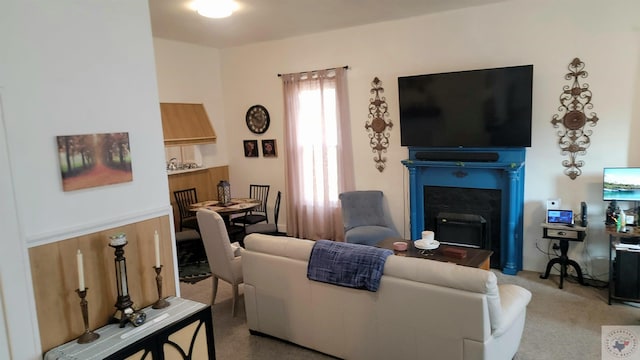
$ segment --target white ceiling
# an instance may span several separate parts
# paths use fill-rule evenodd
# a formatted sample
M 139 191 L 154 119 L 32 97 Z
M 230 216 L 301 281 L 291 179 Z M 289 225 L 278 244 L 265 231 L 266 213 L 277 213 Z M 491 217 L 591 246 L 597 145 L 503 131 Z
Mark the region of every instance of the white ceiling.
M 409 17 L 493 3 L 502 2 L 508 0 L 236 0 L 240 7 L 231 17 L 223 19 L 211 19 L 199 16 L 190 6 L 193 0 L 149 0 L 153 36 L 173 40 L 219 48 L 233 47 L 258 42 L 282 39 L 296 36 Z

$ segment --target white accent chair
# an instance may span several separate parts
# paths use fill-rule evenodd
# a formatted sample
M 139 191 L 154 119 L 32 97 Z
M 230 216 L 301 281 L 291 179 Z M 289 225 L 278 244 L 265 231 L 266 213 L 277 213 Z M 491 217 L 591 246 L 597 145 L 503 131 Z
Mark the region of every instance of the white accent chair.
M 243 283 L 242 262 L 241 256 L 235 256 L 233 246 L 231 245 L 225 223 L 221 216 L 215 212 L 204 208 L 197 211 L 197 219 L 209 266 L 212 273 L 213 285 L 213 291 L 211 305 L 213 306 L 217 293 L 218 279 L 221 279 L 231 284 L 233 288 L 233 294 L 232 315 L 236 316 L 236 307 L 239 295 L 238 288 L 239 284 Z

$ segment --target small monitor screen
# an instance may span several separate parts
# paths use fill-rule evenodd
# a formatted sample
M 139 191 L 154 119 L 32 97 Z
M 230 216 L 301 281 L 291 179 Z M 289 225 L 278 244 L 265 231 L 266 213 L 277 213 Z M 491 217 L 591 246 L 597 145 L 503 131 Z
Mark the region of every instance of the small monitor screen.
M 573 210 L 547 210 L 547 222 L 555 224 L 573 224 Z

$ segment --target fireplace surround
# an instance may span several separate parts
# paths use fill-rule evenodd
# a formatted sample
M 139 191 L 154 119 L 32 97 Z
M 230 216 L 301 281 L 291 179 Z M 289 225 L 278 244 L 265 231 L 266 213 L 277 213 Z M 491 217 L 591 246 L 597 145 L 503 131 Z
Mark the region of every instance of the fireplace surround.
M 497 200 L 495 195 L 489 198 L 480 197 L 476 199 L 480 209 L 468 209 L 470 201 L 456 200 L 458 204 L 453 203 L 437 212 L 455 213 L 483 217 L 487 222 L 488 234 L 483 247 L 495 250 L 492 259 L 492 267 L 499 268 L 506 274 L 514 275 L 522 269 L 522 255 L 524 178 L 526 149 L 522 148 L 425 148 L 409 147 L 409 159 L 402 161 L 409 171 L 410 220 L 411 240 L 419 239 L 423 230 L 436 231 L 437 213 L 428 215 L 431 204 L 427 203 L 429 189 L 442 188 L 454 188 L 453 192 L 469 189 L 486 189 L 490 193 L 498 193 Z M 485 202 L 497 201 L 498 215 L 482 210 Z M 440 157 L 430 157 L 424 161 L 424 153 L 444 155 Z

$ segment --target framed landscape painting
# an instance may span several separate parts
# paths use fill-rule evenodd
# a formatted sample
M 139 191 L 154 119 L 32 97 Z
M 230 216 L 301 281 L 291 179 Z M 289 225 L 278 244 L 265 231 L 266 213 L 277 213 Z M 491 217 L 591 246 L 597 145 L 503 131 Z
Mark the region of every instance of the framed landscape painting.
M 132 181 L 132 167 L 128 132 L 120 133 L 90 134 L 84 135 L 57 136 L 58 157 L 60 162 L 60 170 L 64 192 L 94 187 L 102 186 Z

